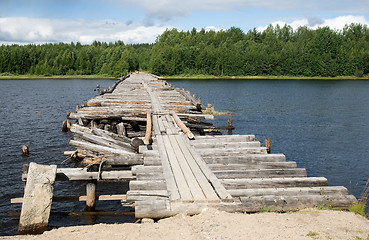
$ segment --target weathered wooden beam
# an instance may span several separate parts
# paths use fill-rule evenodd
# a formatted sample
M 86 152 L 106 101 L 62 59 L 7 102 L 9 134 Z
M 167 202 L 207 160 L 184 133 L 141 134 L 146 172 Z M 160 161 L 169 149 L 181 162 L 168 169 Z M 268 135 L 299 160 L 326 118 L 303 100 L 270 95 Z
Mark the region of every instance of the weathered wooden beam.
M 232 170 L 248 170 L 255 169 L 253 170 L 262 169 L 276 169 L 293 168 L 297 168 L 297 166 L 296 162 L 257 162 L 259 163 L 239 164 L 208 164 L 209 168 L 213 171 Z
M 306 171 L 306 169 L 302 168 L 298 168 L 294 169 L 269 169 L 247 170 L 229 170 L 213 171 L 216 176 L 220 179 L 225 179 L 246 178 L 258 178 L 279 177 L 305 177 L 307 176 Z
M 285 162 L 286 158 L 284 154 L 246 154 L 242 152 L 238 153 L 240 154 L 217 155 L 208 155 L 202 154 L 202 156 L 206 163 L 211 164 L 248 164 L 262 162 Z
M 151 142 L 150 141 L 152 130 L 152 125 L 151 112 L 147 112 L 147 115 L 146 120 L 147 118 L 146 125 L 146 132 L 144 140 L 145 145 L 147 145 Z
M 107 147 L 96 144 L 80 141 L 74 140 L 70 140 L 69 145 L 73 147 L 78 148 L 85 149 L 89 151 L 103 153 L 111 154 L 126 155 L 134 154 L 132 152 L 120 149 L 110 148 L 112 147 Z
M 313 195 L 330 195 L 334 194 L 341 195 L 347 195 L 348 191 L 345 187 L 339 186 L 320 186 L 318 187 L 293 187 L 271 188 L 260 188 L 238 189 L 228 189 L 229 193 L 234 197 L 238 197 L 271 196 L 290 196 Z
M 56 171 L 56 180 L 60 181 L 61 180 L 72 180 L 70 181 L 79 180 L 107 180 L 114 181 L 112 180 L 123 181 L 127 181 L 137 179 L 131 174 L 133 173 L 129 170 L 103 171 L 100 172 L 100 176 L 98 172 L 88 172 L 86 168 L 58 168 Z M 26 181 L 28 177 L 28 173 L 26 169 L 22 175 L 22 181 Z
M 52 201 L 53 202 L 72 202 L 77 201 L 86 202 L 87 200 L 87 196 L 85 195 L 81 196 L 53 196 Z M 119 195 L 117 194 L 113 195 L 97 195 L 96 197 L 96 201 L 110 201 L 119 200 L 121 201 L 126 199 L 126 194 L 121 194 Z M 23 203 L 23 198 L 21 197 L 19 198 L 12 198 L 10 201 L 11 204 L 18 204 Z
M 25 188 L 22 207 L 18 230 L 22 233 L 28 232 L 35 233 L 42 232 L 47 229 L 51 206 L 52 199 L 53 193 L 53 185 L 56 177 L 57 165 L 51 165 L 50 166 L 44 165 L 40 165 L 32 162 L 29 164 L 28 175 L 28 179 Z
M 194 139 L 194 134 L 189 130 L 191 129 L 188 129 L 182 121 L 174 111 L 172 111 L 170 112 L 174 120 L 178 126 L 189 139 Z
M 229 179 L 222 179 L 220 180 L 226 189 L 238 189 L 259 188 L 265 188 L 296 187 L 323 187 L 328 186 L 328 180 L 323 177 L 288 177 L 280 178 L 277 177 L 273 178 L 251 178 Z

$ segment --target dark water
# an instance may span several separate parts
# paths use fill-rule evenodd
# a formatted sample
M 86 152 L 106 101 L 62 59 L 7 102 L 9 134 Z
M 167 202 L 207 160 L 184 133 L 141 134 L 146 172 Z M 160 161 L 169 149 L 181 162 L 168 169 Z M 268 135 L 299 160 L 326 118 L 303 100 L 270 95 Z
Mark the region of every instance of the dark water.
M 68 145 L 71 134 L 61 132 L 61 123 L 65 120 L 67 111 L 75 111 L 75 106 L 97 95 L 93 90 L 98 83 L 103 88 L 113 85 L 114 81 L 98 79 L 88 80 L 53 80 L 0 80 L 1 93 L 0 98 L 1 103 L 0 112 L 0 190 L 0 235 L 9 235 L 14 234 L 18 226 L 19 216 L 7 213 L 21 210 L 21 204 L 10 204 L 10 198 L 23 196 L 24 185 L 21 178 L 22 165 L 30 161 L 47 164 L 57 164 L 61 167 L 68 167 L 68 164 L 61 164 L 66 157 L 62 153 L 67 150 L 72 150 Z M 79 225 L 102 222 L 110 223 L 132 221 L 134 217 L 121 215 L 113 216 L 93 216 L 65 215 L 64 212 L 83 212 L 85 207 L 84 203 L 64 202 L 62 203 L 53 203 L 51 216 L 49 224 L 52 228 L 60 226 Z M 56 182 L 54 196 L 85 195 L 85 186 L 78 182 Z M 127 184 L 116 184 L 105 186 L 99 183 L 97 191 L 103 193 L 124 193 L 127 189 Z M 119 201 L 109 201 L 98 203 L 97 210 L 123 210 Z M 21 147 L 24 143 L 29 146 L 31 155 L 28 159 L 21 156 Z
M 352 195 L 359 197 L 369 176 L 369 81 L 331 81 L 267 80 L 179 80 L 171 81 L 176 87 L 184 88 L 201 97 L 203 105 L 210 103 L 214 105 L 216 110 L 232 111 L 238 115 L 216 117 L 215 126 L 226 126 L 228 118 L 232 117 L 235 128 L 234 134 L 254 134 L 263 144 L 266 137 L 272 138 L 272 153 L 284 153 L 289 161 L 295 161 L 299 167 L 307 169 L 308 176 L 322 176 L 327 178 L 329 185 L 338 185 L 347 187 Z
M 369 140 L 369 81 L 280 81 L 276 80 L 238 81 L 233 80 L 221 81 L 180 80 L 182 81 L 171 81 L 178 87 L 184 88 L 201 97 L 204 104 L 212 103 L 217 110 L 225 110 L 238 113 L 232 116 L 236 134 L 255 134 L 262 143 L 267 136 L 272 139 L 272 153 L 284 153 L 289 161 L 296 161 L 299 167 L 306 168 L 309 176 L 326 176 L 330 185 L 342 185 L 347 187 L 352 194 L 359 197 L 369 176 L 368 144 Z M 62 151 L 71 150 L 68 145 L 70 134 L 61 132 L 61 123 L 66 117 L 66 112 L 74 110 L 77 105 L 97 95 L 93 90 L 98 83 L 103 89 L 113 84 L 112 80 L 78 80 L 0 80 L 1 93 L 0 124 L 0 235 L 13 235 L 18 227 L 19 216 L 7 212 L 20 211 L 20 204 L 10 205 L 10 198 L 23 196 L 24 185 L 21 180 L 22 165 L 30 161 L 67 167 L 67 164 L 60 164 L 65 158 Z M 53 203 L 50 224 L 51 228 L 60 226 L 79 225 L 102 222 L 109 223 L 133 221 L 133 216 L 118 215 L 98 216 L 93 217 L 63 214 L 70 211 L 84 212 L 84 203 Z M 54 195 L 84 195 L 85 187 L 82 183 L 56 182 Z M 97 191 L 105 194 L 125 193 L 127 185 L 118 183 L 111 185 L 98 185 Z M 98 202 L 97 210 L 112 211 L 122 209 L 119 201 L 110 201 L 106 202 Z M 24 143 L 30 146 L 31 157 L 27 159 L 21 156 L 21 147 Z M 218 126 L 226 126 L 229 116 L 220 116 L 213 122 Z

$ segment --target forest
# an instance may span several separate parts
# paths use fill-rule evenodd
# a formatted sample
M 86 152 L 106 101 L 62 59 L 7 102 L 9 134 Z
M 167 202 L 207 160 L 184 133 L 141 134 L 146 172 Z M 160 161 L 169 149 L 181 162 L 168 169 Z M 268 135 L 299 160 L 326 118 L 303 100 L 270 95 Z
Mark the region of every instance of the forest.
M 352 24 L 339 31 L 325 27 L 314 30 L 307 27 L 300 27 L 294 31 L 291 26 L 286 25 L 282 27 L 270 25 L 267 29 L 261 32 L 254 29 L 244 33 L 241 29 L 234 27 L 227 30 L 215 31 L 198 30 L 194 28 L 190 31 L 167 30 L 157 38 L 155 44 L 126 44 L 121 41 L 109 43 L 95 41 L 90 45 L 83 45 L 79 43 L 52 43 L 40 45 L 0 45 L 0 75 L 34 75 L 41 76 L 64 75 L 96 75 L 117 77 L 130 71 L 141 70 L 164 76 L 183 75 L 243 76 L 301 76 L 310 77 L 317 76 L 324 77 L 347 76 L 369 76 L 369 26 L 358 24 Z

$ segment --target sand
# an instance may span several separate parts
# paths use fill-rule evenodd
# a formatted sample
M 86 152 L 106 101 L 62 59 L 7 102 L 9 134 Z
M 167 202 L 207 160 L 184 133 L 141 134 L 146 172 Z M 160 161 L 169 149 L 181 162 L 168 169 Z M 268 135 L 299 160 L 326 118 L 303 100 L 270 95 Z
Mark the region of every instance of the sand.
M 201 214 L 193 216 L 181 215 L 164 219 L 154 223 L 151 219 L 144 219 L 142 223 L 108 224 L 100 224 L 88 226 L 64 227 L 45 232 L 42 235 L 2 237 L 1 239 L 60 239 L 64 240 L 69 239 L 93 240 L 126 239 L 143 240 L 184 239 L 188 240 L 199 239 L 255 239 L 259 240 L 264 239 L 354 239 L 369 239 L 369 220 L 364 217 L 350 212 L 312 209 L 307 209 L 291 213 L 261 213 L 255 214 L 229 213 L 223 212 L 213 209 L 205 209 Z

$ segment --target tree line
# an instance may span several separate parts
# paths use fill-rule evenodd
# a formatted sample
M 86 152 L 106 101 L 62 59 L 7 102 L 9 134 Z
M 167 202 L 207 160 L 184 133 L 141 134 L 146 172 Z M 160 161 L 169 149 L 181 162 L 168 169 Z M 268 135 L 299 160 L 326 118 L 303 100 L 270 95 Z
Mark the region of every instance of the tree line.
M 244 33 L 241 29 L 233 27 L 227 30 L 216 31 L 196 30 L 195 28 L 190 31 L 167 30 L 159 36 L 154 44 L 124 44 L 121 40 L 114 43 L 94 42 L 90 45 L 60 43 L 56 44 L 32 45 L 0 45 L 0 74 L 31 75 L 100 75 L 117 77 L 128 71 L 143 70 L 159 75 L 192 75 L 199 74 L 221 76 L 318 76 L 326 77 L 343 76 L 361 76 L 369 74 L 369 30 L 366 25 L 352 24 L 339 31 L 325 27 L 314 30 L 304 27 L 293 30 L 291 26 L 286 25 L 282 27 L 270 25 L 267 29 L 261 32 L 254 29 Z

